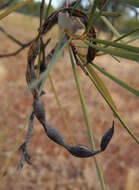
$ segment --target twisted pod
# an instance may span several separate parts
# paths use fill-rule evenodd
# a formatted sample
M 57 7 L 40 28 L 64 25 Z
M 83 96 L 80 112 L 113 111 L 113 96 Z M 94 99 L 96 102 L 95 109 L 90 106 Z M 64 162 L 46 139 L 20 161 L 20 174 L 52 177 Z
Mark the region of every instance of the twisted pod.
M 112 126 L 105 134 L 102 138 L 101 141 L 100 145 L 100 149 L 95 151 L 91 150 L 90 150 L 86 147 L 81 145 L 71 146 L 66 143 L 58 130 L 49 125 L 46 120 L 46 113 L 39 94 L 39 88 L 41 85 L 40 83 L 39 85 L 32 88 L 31 90 L 33 97 L 33 111 L 30 118 L 29 123 L 29 127 L 25 142 L 20 146 L 19 150 L 23 151 L 23 155 L 20 161 L 19 166 L 20 168 L 23 167 L 24 159 L 27 163 L 31 164 L 32 163 L 30 159 L 30 157 L 27 150 L 27 145 L 31 136 L 33 127 L 33 120 L 35 115 L 36 117 L 43 127 L 48 137 L 53 141 L 66 149 L 72 155 L 77 157 L 84 158 L 96 155 L 96 154 L 100 153 L 106 149 L 113 135 L 114 131 L 114 122 L 113 120 Z M 65 13 L 63 12 L 67 12 L 70 14 L 72 10 L 71 8 L 65 8 L 54 12 L 48 18 L 44 23 L 41 29 L 40 30 L 38 35 L 34 41 L 31 45 L 28 53 L 27 64 L 26 77 L 27 85 L 29 86 L 37 79 L 36 75 L 34 62 L 39 52 L 41 37 L 41 36 L 45 34 L 50 30 L 52 26 L 58 22 L 58 15 L 60 12 Z M 80 11 L 75 9 L 71 16 L 73 16 L 81 18 L 81 22 L 87 27 L 88 22 L 88 18 L 84 13 Z M 95 57 L 97 51 L 90 46 L 88 46 L 88 51 L 86 57 L 86 62 L 88 63 L 92 61 Z M 73 52 L 76 63 L 83 69 L 77 59 L 75 46 L 74 46 L 71 41 L 70 45 Z M 96 38 L 95 30 L 92 26 L 88 31 L 87 36 L 91 37 Z M 46 69 L 45 61 L 42 61 L 40 67 L 40 73 L 44 72 Z M 53 53 L 55 49 L 53 49 L 51 53 Z M 90 43 L 94 43 L 96 42 L 92 42 Z
M 83 158 L 93 156 L 105 150 L 112 137 L 114 130 L 114 121 L 112 126 L 113 127 L 109 129 L 102 138 L 101 143 L 100 150 L 95 151 L 89 150 L 89 149 L 85 147 L 80 145 L 72 146 L 68 145 L 64 140 L 58 130 L 54 128 L 47 124 L 46 118 L 45 115 L 45 110 L 39 95 L 38 88 L 36 87 L 32 89 L 33 101 L 33 110 L 36 117 L 42 125 L 48 137 L 56 143 L 62 146 L 74 156 Z M 38 38 L 35 42 L 35 45 L 30 49 L 31 53 L 29 53 L 28 62 L 27 72 L 26 76 L 28 84 L 29 85 L 35 80 L 37 79 L 35 73 L 34 61 L 36 56 L 37 56 L 37 53 L 39 45 L 39 40 Z

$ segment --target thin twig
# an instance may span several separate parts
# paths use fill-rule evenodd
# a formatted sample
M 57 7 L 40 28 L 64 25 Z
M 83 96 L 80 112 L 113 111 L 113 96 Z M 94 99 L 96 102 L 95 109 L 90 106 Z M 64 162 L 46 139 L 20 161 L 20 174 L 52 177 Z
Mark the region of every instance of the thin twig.
M 9 38 L 20 46 L 24 46 L 26 44 L 24 44 L 15 38 L 10 34 L 9 34 L 1 27 L 0 26 L 0 31 L 3 33 Z
M 29 46 L 35 39 L 32 40 L 26 44 L 25 44 L 15 51 L 11 53 L 5 54 L 0 54 L 0 58 L 4 58 L 14 56 L 16 55 L 23 50 Z

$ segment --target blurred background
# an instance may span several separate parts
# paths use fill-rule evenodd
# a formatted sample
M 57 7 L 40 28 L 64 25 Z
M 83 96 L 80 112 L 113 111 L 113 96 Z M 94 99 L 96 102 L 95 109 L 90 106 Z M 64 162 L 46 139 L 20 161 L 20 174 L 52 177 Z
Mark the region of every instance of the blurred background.
M 27 53 L 28 47 L 15 56 L 10 56 L 0 57 L 0 139 L 0 173 L 6 165 L 8 166 L 4 175 L 0 180 L 0 190 L 20 190 L 39 190 L 77 190 L 101 190 L 100 185 L 94 163 L 93 158 L 81 159 L 72 156 L 58 145 L 52 142 L 45 134 L 42 127 L 36 119 L 35 126 L 29 147 L 29 151 L 33 162 L 33 166 L 25 164 L 21 172 L 17 172 L 17 166 L 21 156 L 21 153 L 17 151 L 13 154 L 13 150 L 19 138 L 19 146 L 24 141 L 26 130 L 22 136 L 22 130 L 25 124 L 32 105 L 32 98 L 31 94 L 27 89 L 25 77 Z M 139 190 L 139 148 L 136 143 L 121 126 L 117 119 L 115 126 L 115 134 L 106 151 L 96 157 L 102 171 L 107 190 Z M 78 94 L 76 88 L 69 56 L 68 49 L 66 49 L 63 55 L 53 69 L 51 73 L 55 86 L 56 90 L 72 132 L 73 137 L 76 143 L 85 145 L 89 147 L 88 137 Z M 1 28 L 21 42 L 26 43 L 34 38 L 37 34 L 39 26 L 39 22 L 40 2 L 34 1 L 6 17 L 0 21 L 0 55 L 12 53 L 20 47 L 10 39 L 2 32 Z M 86 104 L 96 148 L 99 148 L 101 138 L 112 124 L 113 114 L 97 90 L 83 73 L 80 68 L 77 68 Z M 129 127 L 136 135 L 139 139 L 139 98 L 130 93 L 99 73 L 99 75 L 107 86 L 117 106 L 119 112 L 125 119 Z M 95 58 L 94 62 L 106 70 L 135 88 L 139 90 L 139 67 L 137 63 L 129 60 L 121 59 L 119 63 L 109 55 L 101 56 Z M 122 3 L 118 0 L 116 1 L 111 1 L 106 8 L 107 11 L 115 11 L 120 14 L 116 17 L 107 17 L 121 34 L 139 27 L 139 12 L 137 8 Z M 67 132 L 53 93 L 49 80 L 47 80 L 45 87 L 46 94 L 42 98 L 43 103 L 45 104 L 47 121 L 54 127 L 60 131 L 66 142 L 72 143 Z M 60 30 L 57 24 L 46 34 L 46 39 L 51 38 L 51 41 L 46 49 L 46 53 L 49 53 L 59 39 Z M 101 39 L 114 39 L 114 37 L 101 20 L 95 24 L 97 37 Z M 61 7 L 64 7 L 66 2 L 53 0 L 52 3 L 51 12 Z M 88 11 L 90 8 L 88 0 L 82 0 L 79 8 Z M 138 33 L 131 37 L 137 40 L 129 44 L 137 46 L 139 45 Z M 4 5 L 6 1 L 0 0 L 0 8 Z M 14 0 L 9 6 L 16 4 L 19 0 Z M 1 11 L 7 7 L 6 5 Z M 130 40 L 130 37 L 125 40 Z

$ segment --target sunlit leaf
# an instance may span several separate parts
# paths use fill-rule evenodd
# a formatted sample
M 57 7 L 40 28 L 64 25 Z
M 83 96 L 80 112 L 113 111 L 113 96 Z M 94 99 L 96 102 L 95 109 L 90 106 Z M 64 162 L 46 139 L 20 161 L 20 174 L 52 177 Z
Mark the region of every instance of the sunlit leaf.
M 103 69 L 102 69 L 97 65 L 93 63 L 91 63 L 95 68 L 105 75 L 118 84 L 132 93 L 137 96 L 139 96 L 139 90 L 137 90 L 134 88 L 133 88 L 124 82 L 117 78 L 111 74 L 107 72 Z
M 124 49 L 122 50 L 126 50 L 132 52 L 139 53 L 139 48 L 137 47 L 124 44 L 119 43 L 112 41 L 104 40 L 96 39 L 92 39 L 92 41 L 94 41 L 98 43 L 104 44 L 105 45 L 114 47 Z
M 97 50 L 99 50 L 105 53 L 116 56 L 127 59 L 139 62 L 139 54 L 137 53 L 132 52 L 123 50 L 121 49 L 107 48 L 102 47 L 94 45 L 95 44 L 91 44 L 87 42 L 84 42 Z
M 88 23 L 87 30 L 93 25 L 94 21 L 94 15 L 97 7 L 100 1 L 101 0 L 94 0 L 91 12 L 90 13 Z
M 115 104 L 109 92 L 104 83 L 100 78 L 93 68 L 94 67 L 92 67 L 89 65 L 87 65 L 86 68 L 89 73 L 96 82 L 98 85 L 100 89 L 101 87 L 101 89 L 109 101 L 109 103 L 110 101 L 113 106 L 113 108 L 114 106 L 116 110 L 117 109 Z

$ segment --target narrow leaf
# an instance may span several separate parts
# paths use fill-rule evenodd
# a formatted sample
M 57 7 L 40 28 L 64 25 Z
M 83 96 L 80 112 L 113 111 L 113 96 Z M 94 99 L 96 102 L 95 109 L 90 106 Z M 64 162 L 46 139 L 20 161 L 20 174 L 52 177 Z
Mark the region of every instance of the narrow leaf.
M 102 90 L 105 95 L 109 101 L 110 103 L 111 101 L 111 103 L 116 110 L 117 110 L 116 106 L 109 92 L 104 83 L 100 78 L 93 68 L 94 67 L 92 67 L 89 65 L 86 66 L 86 67 L 89 73 L 96 82 L 101 90 Z
M 77 1 L 73 7 L 71 12 L 70 15 L 71 17 L 72 15 L 73 14 L 75 9 L 77 8 L 81 1 L 82 0 L 77 0 Z
M 46 10 L 45 19 L 47 19 L 49 14 L 51 4 L 52 0 L 49 0 L 49 3 Z
M 132 52 L 139 53 L 139 48 L 137 47 L 128 45 L 115 42 L 106 40 L 94 39 L 92 39 L 92 41 L 103 44 L 109 46 L 120 48 L 124 50 L 126 50 Z M 90 41 L 90 38 L 89 39 Z
M 138 30 L 139 32 L 139 28 L 137 28 L 133 30 L 122 35 L 118 38 L 115 40 L 113 41 L 116 42 L 124 38 L 125 38 L 130 35 L 137 32 Z
M 94 147 L 94 145 L 91 133 L 90 123 L 89 122 L 87 113 L 85 104 L 83 94 L 82 96 L 82 91 L 80 87 L 80 83 L 79 82 L 77 73 L 73 58 L 72 52 L 70 49 L 70 55 L 73 71 L 75 80 L 77 88 L 79 95 L 82 108 L 84 116 L 85 121 L 88 134 L 88 137 L 91 148 L 92 150 Z M 96 157 L 94 156 L 93 158 L 96 168 L 100 183 L 101 187 L 102 190 L 105 190 L 105 186 L 101 170 L 97 161 Z
M 115 36 L 120 37 L 122 36 L 119 34 L 119 33 L 109 21 L 105 16 L 101 16 L 102 21 L 106 24 L 108 28 L 112 31 Z M 100 11 L 97 7 L 96 10 L 98 13 Z
M 106 53 L 116 56 L 127 59 L 135 61 L 137 61 L 138 63 L 139 59 L 139 54 L 137 53 L 135 53 L 123 50 L 119 49 L 121 50 L 118 49 L 106 48 L 98 46 L 95 45 L 87 42 L 84 42 L 97 50 L 99 50 L 105 53 Z
M 70 57 L 72 65 L 72 66 L 74 77 L 76 84 L 77 89 L 80 99 L 81 105 L 83 112 L 84 117 L 87 129 L 88 134 L 88 138 L 91 146 L 91 149 L 94 149 L 94 145 L 93 144 L 91 130 L 89 121 L 87 112 L 84 99 L 81 88 L 77 73 L 73 58 L 71 50 L 70 51 Z
M 128 44 L 132 42 L 137 40 L 138 38 L 139 40 L 139 36 L 135 36 L 129 40 L 126 41 L 125 44 Z
M 113 41 L 114 42 L 120 41 L 120 40 L 125 38 L 130 35 L 137 32 L 138 30 L 139 32 L 139 28 L 137 28 L 129 32 L 127 32 L 127 33 L 122 35 Z M 108 47 L 108 45 L 103 46 L 106 47 Z M 129 42 L 124 42 L 126 44 Z
M 89 18 L 87 29 L 88 32 L 88 30 L 93 24 L 95 20 L 94 16 L 95 14 L 95 12 L 100 0 L 94 0 L 91 12 Z
M 18 4 L 8 9 L 2 13 L 0 15 L 0 20 L 9 15 L 9 14 L 23 6 L 24 6 L 30 3 L 31 2 L 33 1 L 31 0 L 26 0 L 26 1 L 18 3 Z
M 137 96 L 139 96 L 139 90 L 137 90 L 134 88 L 133 88 L 124 82 L 117 78 L 111 74 L 107 72 L 103 69 L 102 69 L 97 65 L 93 63 L 91 63 L 96 69 L 105 75 L 118 84 L 132 93 Z
M 115 108 L 111 103 L 107 97 L 99 86 L 97 82 L 95 81 L 90 73 L 91 65 L 88 65 L 88 71 L 89 75 L 88 75 L 91 80 L 100 93 L 103 97 L 113 112 L 117 118 L 118 118 L 122 125 L 131 137 L 135 140 L 138 145 L 139 143 L 139 139 L 137 139 L 137 138 L 134 134 L 127 126 L 127 125 L 123 119 L 119 114 Z
M 107 6 L 109 4 L 110 0 L 106 0 L 106 1 L 101 9 L 98 13 L 95 19 L 95 23 L 100 17 L 101 16 L 102 16 L 104 10 Z
M 68 133 L 73 145 L 75 145 L 75 143 L 71 130 L 71 128 L 66 118 L 61 104 L 57 94 L 53 80 L 50 74 L 49 75 L 49 80 L 54 94 L 58 107 L 64 122 L 66 128 Z
M 105 16 L 101 16 L 102 21 L 106 24 L 108 28 L 112 31 L 114 35 L 118 37 L 118 38 L 122 36 L 120 34 L 113 26 Z M 101 11 L 97 8 L 96 7 L 96 12 L 98 13 Z M 90 0 L 89 1 L 90 5 L 92 5 L 92 1 Z

